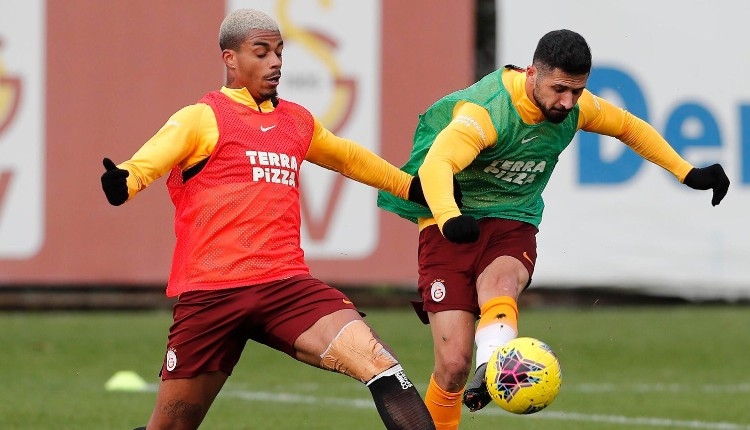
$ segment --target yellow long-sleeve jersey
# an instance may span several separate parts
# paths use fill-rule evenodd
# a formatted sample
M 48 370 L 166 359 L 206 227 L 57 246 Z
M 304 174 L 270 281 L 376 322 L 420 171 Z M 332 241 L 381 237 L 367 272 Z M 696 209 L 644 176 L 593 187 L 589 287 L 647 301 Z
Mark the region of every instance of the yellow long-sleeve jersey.
M 183 172 L 211 155 L 218 141 L 219 133 L 216 118 L 212 109 L 207 104 L 199 103 L 184 107 L 171 116 L 161 129 L 142 146 L 129 160 L 117 166 L 129 171 L 127 181 L 129 192 L 129 199 L 178 165 Z M 366 148 L 350 140 L 339 137 L 328 130 L 316 119 L 314 119 L 314 134 L 305 159 L 322 167 L 339 172 L 345 176 L 376 188 L 385 190 L 403 198 L 407 197 L 412 176 L 400 170 Z M 236 102 L 261 112 L 270 112 L 275 108 L 270 100 L 258 105 L 246 89 L 231 89 L 223 86 L 220 91 Z
M 445 221 L 461 214 L 451 194 L 443 191 L 450 188 L 450 177 L 470 165 L 481 151 L 496 144 L 498 136 L 488 111 L 479 105 L 465 101 L 456 103 L 453 112 L 453 121 L 438 134 L 419 170 L 424 194 L 435 218 L 419 218 L 419 229 L 436 223 L 442 227 Z M 693 166 L 681 157 L 651 125 L 585 89 L 578 101 L 579 110 L 578 129 L 614 137 L 625 143 L 641 156 L 669 171 L 682 182 Z M 526 74 L 513 70 L 505 70 L 502 76 L 503 82 L 522 121 L 527 124 L 536 124 L 545 120 L 542 112 L 528 97 L 525 90 Z

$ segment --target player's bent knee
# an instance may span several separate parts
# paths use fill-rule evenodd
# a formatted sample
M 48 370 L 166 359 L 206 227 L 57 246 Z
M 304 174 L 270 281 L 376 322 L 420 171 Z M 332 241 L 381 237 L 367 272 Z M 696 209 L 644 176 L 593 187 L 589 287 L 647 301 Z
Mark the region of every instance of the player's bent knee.
M 373 377 L 398 364 L 397 360 L 378 340 L 364 321 L 360 320 L 354 320 L 343 327 L 326 350 L 321 356 L 321 367 L 330 370 L 345 374 L 364 383 L 370 381 Z

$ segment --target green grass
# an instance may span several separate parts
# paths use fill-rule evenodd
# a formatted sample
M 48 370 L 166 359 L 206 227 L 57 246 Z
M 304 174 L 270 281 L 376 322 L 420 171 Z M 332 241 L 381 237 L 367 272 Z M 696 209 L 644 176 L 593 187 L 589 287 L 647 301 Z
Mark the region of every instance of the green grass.
M 682 306 L 678 307 L 653 307 L 521 310 L 521 333 L 544 340 L 559 354 L 564 375 L 562 392 L 550 407 L 534 416 L 516 417 L 491 406 L 475 414 L 465 412 L 461 429 L 624 429 L 689 429 L 750 430 L 750 310 L 746 307 Z M 105 429 L 128 430 L 146 423 L 153 404 L 155 392 L 109 392 L 104 389 L 105 382 L 118 370 L 134 370 L 151 384 L 156 384 L 171 315 L 167 312 L 125 313 L 0 313 L 0 429 Z M 268 348 L 249 343 L 236 370 L 201 427 L 207 429 L 383 429 L 366 388 L 347 377 L 310 368 Z M 370 324 L 396 350 L 406 370 L 423 394 L 432 366 L 431 343 L 428 331 L 409 310 L 366 310 Z

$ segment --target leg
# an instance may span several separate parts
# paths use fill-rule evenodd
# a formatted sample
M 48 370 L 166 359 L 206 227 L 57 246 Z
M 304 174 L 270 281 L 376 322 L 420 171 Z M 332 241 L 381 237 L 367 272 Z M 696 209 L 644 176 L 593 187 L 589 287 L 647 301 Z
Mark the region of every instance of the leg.
M 434 379 L 441 388 L 450 392 L 456 392 L 463 389 L 468 377 L 472 360 L 475 323 L 475 316 L 469 312 L 455 310 L 429 313 L 431 331 L 433 339 L 435 363 L 433 373 Z
M 477 346 L 477 367 L 488 361 L 489 357 L 496 348 L 503 345 L 518 335 L 518 311 L 517 304 L 518 298 L 530 279 L 529 270 L 517 259 L 510 256 L 502 256 L 497 258 L 481 272 L 477 280 L 477 293 L 481 311 L 479 323 L 477 327 L 475 339 Z
M 490 237 L 483 228 L 477 243 L 460 245 L 447 241 L 436 226 L 429 226 L 420 232 L 418 257 L 419 269 L 418 289 L 422 300 L 421 307 L 414 307 L 422 320 L 421 314 L 426 313 L 433 339 L 434 357 L 434 367 L 425 396 L 425 402 L 438 430 L 458 430 L 462 412 L 462 398 L 466 382 L 471 368 L 476 317 L 479 313 L 476 296 L 476 267 L 484 252 Z
M 349 309 L 342 309 L 322 317 L 309 328 L 300 335 L 294 343 L 294 348 L 296 352 L 296 358 L 300 361 L 316 367 L 321 367 L 321 358 L 332 342 L 346 325 L 353 321 L 362 319 L 357 311 Z
M 160 384 L 154 409 L 147 426 L 148 430 L 178 430 L 197 429 L 207 413 L 210 406 L 239 359 L 247 339 L 238 329 L 246 320 L 247 314 L 254 312 L 247 303 L 254 303 L 254 288 L 213 291 L 192 291 L 181 295 L 173 310 L 173 323 L 168 334 L 167 349 L 161 373 L 162 380 Z
M 476 282 L 477 297 L 480 308 L 490 300 L 497 297 L 509 297 L 516 301 L 521 293 L 528 285 L 533 274 L 537 256 L 536 249 L 536 235 L 538 230 L 530 224 L 514 221 L 494 219 L 485 223 L 486 230 L 491 230 L 492 240 L 488 242 L 483 256 L 477 268 L 478 275 Z
M 461 415 L 461 398 L 470 370 L 472 360 L 475 322 L 475 315 L 469 312 L 457 310 L 448 310 L 428 314 L 433 339 L 435 363 L 430 383 L 425 398 L 425 402 L 432 416 L 437 430 L 454 430 L 458 428 Z
M 299 360 L 311 365 L 345 374 L 366 384 L 370 390 L 381 418 L 387 429 L 392 430 L 418 429 L 431 430 L 435 428 L 428 412 L 418 392 L 406 375 L 392 352 L 370 329 L 354 309 L 341 309 L 321 318 L 299 336 L 293 344 Z
M 473 412 L 483 408 L 492 401 L 485 384 L 486 365 L 492 353 L 499 347 L 516 337 L 518 333 L 517 323 L 518 317 L 517 301 L 518 297 L 529 281 L 529 274 L 525 266 L 516 258 L 508 256 L 502 256 L 497 258 L 484 269 L 477 280 L 477 291 L 481 312 L 479 323 L 476 330 L 475 341 L 477 346 L 476 369 L 474 377 L 468 385 L 464 395 L 464 404 Z
M 208 410 L 227 378 L 225 373 L 216 371 L 189 378 L 163 380 L 160 384 L 155 407 L 152 414 L 147 427 L 148 430 L 192 430 L 197 429 L 204 418 Z

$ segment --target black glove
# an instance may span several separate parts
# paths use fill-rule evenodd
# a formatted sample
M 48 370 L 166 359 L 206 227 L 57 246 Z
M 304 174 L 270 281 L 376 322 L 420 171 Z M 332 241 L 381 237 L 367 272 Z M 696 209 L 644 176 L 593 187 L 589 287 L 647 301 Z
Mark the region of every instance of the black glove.
M 115 164 L 108 158 L 103 158 L 103 164 L 106 171 L 102 174 L 101 179 L 102 187 L 107 199 L 111 205 L 118 206 L 124 203 L 128 198 L 128 189 L 126 179 L 130 173 L 126 170 L 117 168 Z
M 411 181 L 408 193 L 408 200 L 424 206 L 428 206 L 425 198 L 423 192 L 421 181 L 418 175 L 415 175 Z M 462 198 L 462 192 L 459 184 L 454 175 L 453 178 L 453 193 L 456 204 L 459 208 L 463 207 Z
M 686 176 L 683 183 L 691 188 L 699 190 L 713 189 L 712 206 L 718 205 L 728 192 L 730 182 L 721 165 L 719 164 L 714 164 L 710 166 L 702 168 L 693 168 Z
M 444 223 L 442 231 L 444 237 L 454 243 L 460 244 L 473 243 L 479 238 L 480 229 L 477 220 L 468 215 L 461 215 L 456 217 L 451 218 Z

